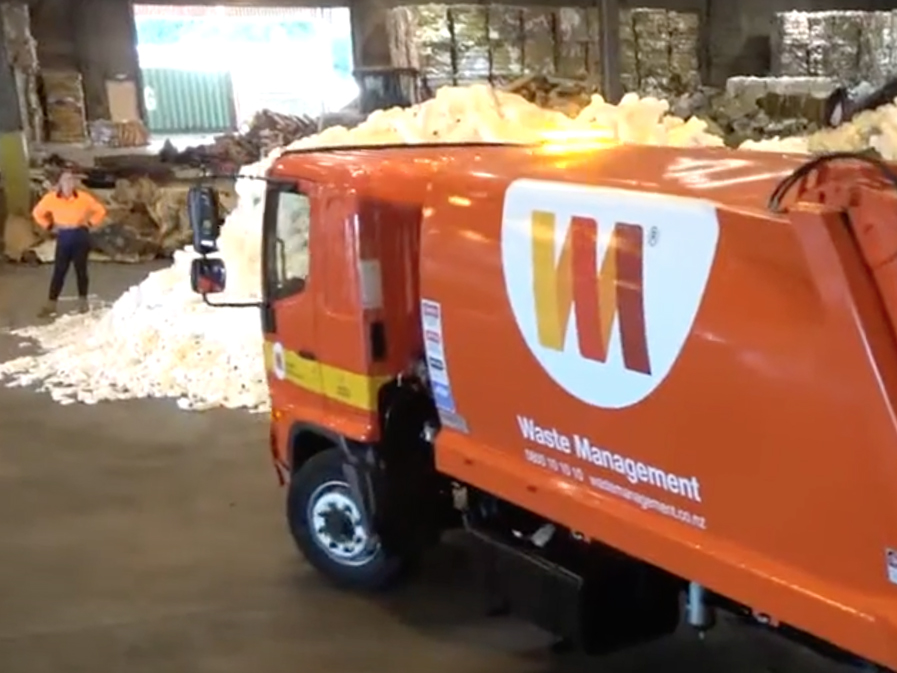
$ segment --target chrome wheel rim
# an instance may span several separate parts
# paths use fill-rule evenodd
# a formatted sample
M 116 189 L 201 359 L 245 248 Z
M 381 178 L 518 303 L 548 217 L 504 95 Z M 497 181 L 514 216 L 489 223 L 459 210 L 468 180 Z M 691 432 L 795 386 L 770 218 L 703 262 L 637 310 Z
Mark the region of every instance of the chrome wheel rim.
M 344 566 L 360 566 L 369 562 L 379 552 L 379 541 L 372 535 L 365 525 L 361 510 L 348 484 L 340 481 L 330 481 L 316 488 L 309 500 L 307 511 L 307 519 L 312 538 L 317 546 L 331 559 Z

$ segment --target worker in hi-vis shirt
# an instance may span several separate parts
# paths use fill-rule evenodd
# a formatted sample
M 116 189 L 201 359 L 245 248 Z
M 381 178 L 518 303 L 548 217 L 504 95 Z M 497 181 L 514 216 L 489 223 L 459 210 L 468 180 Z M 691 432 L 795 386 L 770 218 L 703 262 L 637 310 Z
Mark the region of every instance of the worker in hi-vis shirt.
M 77 189 L 75 176 L 70 169 L 63 169 L 55 189 L 45 194 L 32 211 L 33 219 L 43 228 L 56 234 L 57 241 L 48 301 L 39 313 L 39 317 L 50 317 L 56 313 L 58 299 L 64 285 L 70 266 L 74 266 L 79 300 L 78 311 L 85 314 L 89 309 L 88 300 L 89 279 L 88 274 L 88 260 L 90 249 L 90 228 L 100 226 L 106 215 L 106 209 L 98 200 L 84 190 Z

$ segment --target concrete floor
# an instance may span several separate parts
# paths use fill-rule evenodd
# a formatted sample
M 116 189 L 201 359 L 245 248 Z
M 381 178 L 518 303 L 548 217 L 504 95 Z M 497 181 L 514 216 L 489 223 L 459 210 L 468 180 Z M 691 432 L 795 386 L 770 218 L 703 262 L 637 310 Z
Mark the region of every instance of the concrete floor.
M 143 673 L 271 673 L 324 670 L 330 673 L 383 673 L 405 669 L 433 673 L 585 673 L 666 673 L 677 670 L 728 673 L 758 673 L 771 670 L 793 673 L 825 670 L 814 657 L 780 649 L 754 633 L 721 628 L 701 643 L 690 633 L 599 660 L 548 654 L 544 635 L 512 620 L 485 618 L 458 550 L 446 546 L 433 555 L 421 579 L 391 597 L 376 599 L 340 593 L 323 583 L 296 555 L 284 525 L 282 491 L 277 487 L 265 444 L 265 418 L 237 412 L 191 414 L 159 401 L 60 407 L 44 396 L 23 390 L 0 388 L 0 670 L 4 673 Z M 26 323 L 44 296 L 49 269 L 0 267 L 0 328 Z M 147 269 L 95 264 L 92 282 L 108 298 L 144 275 Z M 0 335 L 0 362 L 14 355 L 17 345 Z

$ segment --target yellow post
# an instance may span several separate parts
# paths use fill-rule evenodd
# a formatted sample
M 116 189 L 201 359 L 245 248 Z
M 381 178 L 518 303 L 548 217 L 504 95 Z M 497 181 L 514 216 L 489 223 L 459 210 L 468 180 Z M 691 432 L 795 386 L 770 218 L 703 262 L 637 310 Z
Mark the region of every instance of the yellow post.
M 0 132 L 0 170 L 6 202 L 6 210 L 8 215 L 29 216 L 31 206 L 30 181 L 30 170 L 28 156 L 27 142 L 23 131 Z
M 22 121 L 18 87 L 15 74 L 6 45 L 0 41 L 0 177 L 5 195 L 7 215 L 28 216 L 30 208 L 30 181 L 27 144 Z M 4 17 L 0 13 L 0 31 L 5 30 Z

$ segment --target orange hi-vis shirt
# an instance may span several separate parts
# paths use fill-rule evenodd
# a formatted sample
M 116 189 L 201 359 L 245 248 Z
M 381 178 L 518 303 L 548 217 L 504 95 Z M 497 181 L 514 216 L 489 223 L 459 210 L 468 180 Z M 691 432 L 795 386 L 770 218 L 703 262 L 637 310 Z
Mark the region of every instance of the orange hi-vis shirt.
M 33 218 L 43 229 L 49 229 L 51 225 L 58 229 L 75 228 L 89 226 L 96 227 L 103 221 L 106 215 L 106 208 L 98 200 L 88 193 L 82 190 L 75 190 L 71 197 L 66 198 L 57 191 L 52 191 L 43 196 L 32 211 Z

